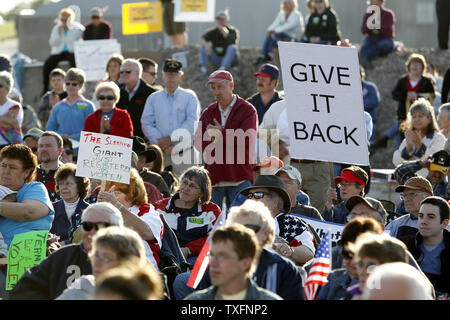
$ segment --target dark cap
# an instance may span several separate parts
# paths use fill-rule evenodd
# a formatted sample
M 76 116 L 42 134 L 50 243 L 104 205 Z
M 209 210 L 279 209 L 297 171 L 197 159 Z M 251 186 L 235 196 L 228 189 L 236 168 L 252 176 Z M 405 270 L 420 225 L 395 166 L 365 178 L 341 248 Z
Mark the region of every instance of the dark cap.
M 259 188 L 267 188 L 275 192 L 283 199 L 284 211 L 285 213 L 289 213 L 291 206 L 290 199 L 289 195 L 285 189 L 283 181 L 275 175 L 267 175 L 261 174 L 257 176 L 253 185 L 247 188 L 243 189 L 240 193 L 247 196 L 252 189 Z
M 445 176 L 448 172 L 450 167 L 450 156 L 446 151 L 442 150 L 433 154 L 431 158 L 430 169 L 432 171 L 438 171 L 444 174 Z
M 32 137 L 37 140 L 39 140 L 43 133 L 43 131 L 38 128 L 34 127 L 36 128 L 33 128 L 29 129 L 23 137 L 23 141 L 24 140 L 28 137 Z
M 379 213 L 383 221 L 386 222 L 386 219 L 387 213 L 381 202 L 379 200 L 369 197 L 364 197 L 357 195 L 351 197 L 347 200 L 345 205 L 349 212 L 358 204 L 361 203 L 365 203 L 366 205 Z
M 270 64 L 263 64 L 260 68 L 258 72 L 253 75 L 255 77 L 259 76 L 266 77 L 267 77 L 278 80 L 279 78 L 279 69 L 277 66 Z
M 148 149 L 144 139 L 138 136 L 132 136 L 129 138 L 133 140 L 133 145 L 132 149 L 136 154 L 136 155 L 140 156 L 142 155 L 146 157 L 146 164 L 155 160 L 157 156 L 155 151 L 152 149 Z
M 416 176 L 418 177 L 412 177 L 406 181 L 404 185 L 400 185 L 395 188 L 395 192 L 403 192 L 405 188 L 411 189 L 414 190 L 418 190 L 422 192 L 426 193 L 430 195 L 433 195 L 433 189 L 431 183 L 426 179 L 420 176 Z
M 164 63 L 163 70 L 163 72 L 172 72 L 176 73 L 181 71 L 180 70 L 182 69 L 182 64 L 180 61 L 172 59 L 166 59 Z

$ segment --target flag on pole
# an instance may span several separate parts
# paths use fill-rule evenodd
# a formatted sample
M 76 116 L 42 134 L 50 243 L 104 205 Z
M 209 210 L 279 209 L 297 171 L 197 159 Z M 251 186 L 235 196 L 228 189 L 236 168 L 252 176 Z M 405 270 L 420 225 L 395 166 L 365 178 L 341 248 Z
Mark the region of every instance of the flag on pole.
M 307 300 L 315 300 L 318 288 L 324 285 L 329 281 L 327 279 L 331 269 L 331 260 L 330 256 L 331 248 L 330 235 L 331 231 L 329 230 L 324 236 L 316 252 L 316 254 L 312 263 L 305 283 L 304 290 L 305 296 Z
M 208 236 L 208 237 L 203 246 L 197 258 L 187 283 L 187 286 L 195 289 L 198 285 L 204 274 L 209 264 L 209 259 L 207 255 L 210 249 L 210 239 L 212 234 L 217 227 L 224 225 L 226 218 L 226 212 L 222 211 Z

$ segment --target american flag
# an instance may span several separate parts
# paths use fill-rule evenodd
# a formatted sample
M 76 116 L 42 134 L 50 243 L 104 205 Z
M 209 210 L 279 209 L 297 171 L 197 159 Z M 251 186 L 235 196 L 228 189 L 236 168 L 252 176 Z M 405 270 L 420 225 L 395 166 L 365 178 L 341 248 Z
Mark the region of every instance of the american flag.
M 187 283 L 187 286 L 195 289 L 198 285 L 204 274 L 209 264 L 209 259 L 207 255 L 210 249 L 210 239 L 212 234 L 217 227 L 224 225 L 226 219 L 226 215 L 225 211 L 222 211 L 208 236 L 208 237 L 203 246 L 197 258 Z
M 327 278 L 330 272 L 331 268 L 331 263 L 330 254 L 331 250 L 330 239 L 330 235 L 331 231 L 329 230 L 324 236 L 316 252 L 316 254 L 310 268 L 306 281 L 304 288 L 305 296 L 307 300 L 315 300 L 318 288 L 324 285 L 328 282 Z

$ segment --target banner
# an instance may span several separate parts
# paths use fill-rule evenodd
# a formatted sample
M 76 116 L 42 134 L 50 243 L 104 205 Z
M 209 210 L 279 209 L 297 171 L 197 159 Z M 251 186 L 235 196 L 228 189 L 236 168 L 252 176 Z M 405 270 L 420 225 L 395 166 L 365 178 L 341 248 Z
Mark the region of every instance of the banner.
M 361 81 L 359 69 L 358 53 L 356 48 L 278 41 L 285 93 L 290 141 L 290 154 L 292 158 L 335 162 L 369 166 L 368 141 L 366 130 Z
M 128 184 L 130 180 L 131 160 L 131 156 L 133 140 L 126 138 L 110 135 L 82 131 L 80 137 L 80 141 L 76 172 L 76 176 L 91 178 Z
M 89 40 L 77 42 L 74 43 L 74 50 L 76 65 L 86 73 L 86 81 L 98 81 L 105 76 L 107 63 L 110 57 L 114 54 L 121 54 L 121 44 L 115 39 L 106 39 L 102 40 Z
M 49 231 L 35 231 L 31 232 L 16 234 L 13 239 L 9 247 L 8 256 L 8 260 L 6 280 L 6 290 L 12 290 L 14 286 L 25 272 L 31 267 L 40 263 L 46 256 L 47 236 Z
M 326 233 L 330 230 L 330 240 L 334 245 L 341 238 L 342 234 L 342 230 L 343 230 L 345 225 L 315 219 L 303 216 L 303 215 L 292 213 L 289 214 L 294 215 L 302 219 L 312 226 L 319 236 L 322 239 Z
M 175 0 L 174 15 L 174 21 L 179 22 L 215 22 L 215 0 Z
M 162 6 L 160 1 L 155 2 L 148 2 L 130 3 L 122 4 L 122 34 L 125 35 L 142 34 L 154 32 L 163 32 L 162 17 Z

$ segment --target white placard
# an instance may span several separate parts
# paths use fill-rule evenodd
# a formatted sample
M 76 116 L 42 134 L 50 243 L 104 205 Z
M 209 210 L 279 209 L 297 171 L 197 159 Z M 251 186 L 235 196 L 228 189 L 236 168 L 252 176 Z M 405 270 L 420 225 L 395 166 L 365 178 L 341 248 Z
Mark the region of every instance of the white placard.
M 369 158 L 361 82 L 357 49 L 337 46 L 309 44 L 293 42 L 278 42 L 287 110 L 290 141 L 290 153 L 292 158 L 315 160 L 362 165 L 369 165 Z
M 104 40 L 88 40 L 76 42 L 74 45 L 74 50 L 76 66 L 84 71 L 86 75 L 86 81 L 97 81 L 101 79 L 105 76 L 107 63 L 112 54 L 121 54 L 121 44 L 115 39 L 106 39 Z
M 117 136 L 81 131 L 77 165 L 76 176 L 86 177 L 91 178 L 128 184 L 130 180 L 131 158 L 133 140 Z
M 174 13 L 174 22 L 215 22 L 215 0 L 175 0 Z
M 329 229 L 331 231 L 330 235 L 330 239 L 332 242 L 336 242 L 340 240 L 342 235 L 342 232 L 345 226 L 346 225 L 334 223 L 326 221 L 319 220 L 312 218 L 306 217 L 302 215 L 293 213 L 289 214 L 294 215 L 304 220 L 313 227 L 321 239 L 322 239 L 325 234 Z

